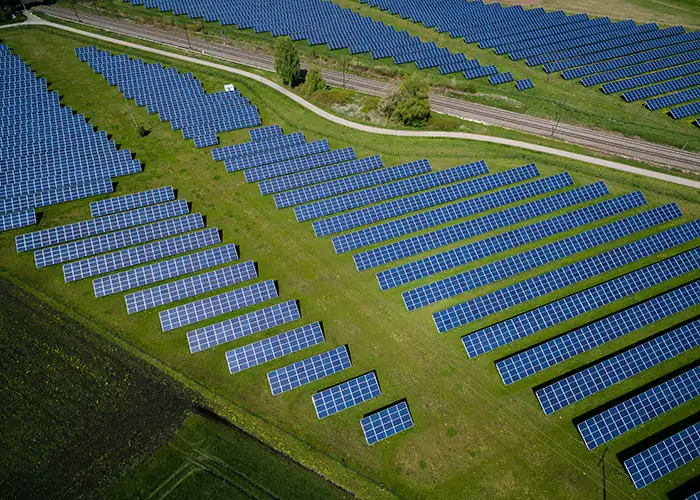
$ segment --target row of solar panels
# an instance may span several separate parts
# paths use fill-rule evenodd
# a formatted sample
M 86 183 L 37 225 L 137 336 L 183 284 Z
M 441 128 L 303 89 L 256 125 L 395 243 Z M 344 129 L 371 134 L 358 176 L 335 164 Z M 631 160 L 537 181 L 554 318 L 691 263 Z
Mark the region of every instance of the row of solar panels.
M 239 257 L 234 244 L 221 244 L 221 236 L 216 228 L 204 229 L 201 214 L 188 215 L 190 210 L 186 200 L 175 200 L 175 191 L 170 186 L 90 203 L 92 219 L 18 235 L 16 241 L 17 252 L 34 251 L 37 268 L 64 262 L 64 275 L 67 282 L 94 276 L 93 286 L 96 298 L 123 292 L 128 314 L 132 314 L 165 306 L 201 295 L 232 287 L 238 288 L 158 311 L 162 330 L 170 331 L 258 305 L 278 297 L 277 287 L 271 279 L 239 287 L 259 277 L 254 262 L 235 263 Z M 187 332 L 187 338 L 192 353 L 268 330 L 301 319 L 296 301 L 287 301 Z M 325 339 L 320 323 L 316 322 L 239 347 L 225 353 L 230 373 L 235 373 L 322 343 Z M 269 372 L 268 381 L 272 394 L 277 395 L 347 369 L 352 365 L 347 347 L 341 346 Z M 313 394 L 312 399 L 319 420 L 382 395 L 376 375 L 372 372 L 351 379 Z M 369 445 L 414 425 L 407 404 L 403 401 L 365 416 L 360 423 Z M 251 130 L 251 137 L 259 142 L 277 142 L 279 127 Z
M 118 150 L 104 131 L 95 132 L 91 124 L 67 107 L 62 107 L 57 93 L 48 91 L 46 80 L 37 78 L 19 56 L 13 54 L 3 43 L 0 47 L 0 63 L 4 68 L 0 75 L 0 87 L 13 90 L 11 93 L 3 92 L 7 97 L 0 113 L 0 134 L 3 144 L 0 154 L 0 231 L 29 226 L 37 223 L 36 209 L 65 202 L 113 192 L 112 178 L 142 171 L 140 163 L 133 159 L 130 150 Z
M 447 49 L 438 47 L 432 42 L 424 42 L 418 37 L 412 37 L 406 32 L 399 32 L 392 27 L 361 16 L 353 11 L 322 0 L 271 0 L 238 2 L 234 4 L 221 0 L 204 4 L 189 0 L 174 2 L 167 0 L 123 0 L 135 5 L 142 5 L 148 8 L 156 8 L 163 12 L 186 15 L 193 19 L 198 18 L 218 22 L 222 25 L 235 25 L 240 29 L 252 29 L 258 33 L 269 32 L 274 36 L 288 36 L 293 40 L 307 40 L 312 45 L 326 44 L 331 50 L 348 49 L 352 54 L 368 53 L 375 59 L 391 57 L 396 64 L 413 63 L 420 69 L 438 67 L 442 74 L 463 72 L 466 78 L 477 78 L 498 73 L 495 68 L 482 69 L 477 60 L 467 60 L 463 54 L 453 54 Z
M 649 110 L 678 104 L 691 103 L 681 109 L 672 109 L 669 114 L 675 119 L 686 118 L 698 114 L 695 93 L 700 87 L 694 87 L 692 92 L 678 92 L 667 97 L 663 95 L 685 89 L 698 84 L 694 78 L 675 80 L 683 76 L 700 74 L 699 32 L 686 33 L 681 26 L 660 29 L 655 24 L 637 25 L 632 21 L 613 22 L 607 18 L 590 19 L 585 15 L 565 16 L 561 11 L 549 13 L 541 12 L 533 17 L 532 12 L 514 7 L 483 7 L 477 2 L 463 2 L 456 0 L 433 2 L 419 2 L 415 0 L 361 0 L 363 2 L 442 32 L 448 32 L 454 37 L 464 37 L 466 42 L 479 42 L 479 48 L 493 48 L 497 54 L 508 54 L 512 60 L 525 59 L 530 66 L 543 65 L 546 72 L 562 71 L 565 79 L 582 77 L 583 86 L 601 85 L 604 93 L 614 93 L 654 84 L 662 84 L 640 92 L 627 92 L 621 96 L 627 101 L 662 96 L 645 102 Z M 509 81 L 508 76 L 495 75 L 490 78 L 492 85 Z
M 337 254 L 375 244 L 374 248 L 353 256 L 358 270 L 368 269 L 525 222 L 521 226 L 377 273 L 380 287 L 386 290 L 463 266 L 481 259 L 557 236 L 596 223 L 595 227 L 403 293 L 407 309 L 412 310 L 499 282 L 595 249 L 647 234 L 650 230 L 678 222 L 683 215 L 675 203 L 649 209 L 644 195 L 638 191 L 611 198 L 603 181 L 575 188 L 568 173 L 542 178 L 533 164 L 489 175 L 484 161 L 432 172 L 426 159 L 386 168 L 378 156 L 335 163 L 313 160 L 314 154 L 294 158 L 302 167 L 291 174 L 278 163 L 263 163 L 269 175 L 260 182 L 261 194 L 272 194 L 278 208 L 293 207 L 298 221 L 312 221 L 316 236 L 337 235 L 332 238 Z M 659 253 L 678 252 L 700 239 L 700 221 L 692 221 L 634 240 L 557 269 L 477 297 L 433 314 L 438 331 L 443 332 L 486 318 L 510 308 L 629 265 L 636 265 Z M 461 339 L 470 357 L 483 354 L 611 304 L 697 272 L 700 267 L 700 249 L 691 249 L 468 335 Z M 670 316 L 693 310 L 700 301 L 696 291 L 700 282 L 693 282 L 499 362 L 495 365 L 507 385 Z M 691 370 L 669 379 L 611 409 L 584 420 L 578 427 L 588 447 L 595 447 L 695 397 L 698 385 L 691 383 L 698 374 Z M 654 357 L 648 368 L 699 345 L 698 320 L 667 334 L 674 342 L 654 339 L 619 356 L 637 360 L 643 350 Z M 536 394 L 547 414 L 596 392 L 586 388 L 583 379 L 572 379 L 547 386 Z M 286 146 L 281 139 L 271 144 L 266 158 L 286 158 L 297 154 L 296 146 Z M 602 373 L 614 380 L 620 363 L 603 361 L 587 380 L 598 382 Z M 243 158 L 251 146 L 244 144 L 235 149 L 213 151 L 214 159 Z M 638 488 L 650 477 L 638 478 L 633 459 L 626 464 Z M 654 411 L 639 411 L 652 397 L 665 403 Z M 441 225 L 433 232 L 413 233 Z M 644 368 L 636 363 L 633 374 Z
M 195 146 L 199 148 L 218 144 L 218 133 L 261 125 L 258 109 L 236 90 L 207 94 L 199 81 L 190 74 L 181 74 L 174 68 L 164 68 L 159 64 L 146 64 L 140 59 L 130 59 L 125 55 L 113 55 L 108 51 L 102 51 L 91 45 L 90 47 L 76 48 L 76 55 L 91 66 L 95 73 L 101 74 L 111 85 L 115 85 L 128 98 L 133 98 L 138 106 L 146 106 L 150 113 L 157 113 L 162 121 L 169 121 L 174 131 L 180 129 L 185 139 L 194 139 Z

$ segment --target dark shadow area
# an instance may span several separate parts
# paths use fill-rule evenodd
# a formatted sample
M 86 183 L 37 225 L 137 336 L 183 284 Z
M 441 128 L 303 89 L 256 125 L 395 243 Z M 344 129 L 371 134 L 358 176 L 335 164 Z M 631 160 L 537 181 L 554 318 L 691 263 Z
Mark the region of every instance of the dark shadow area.
M 700 421 L 700 410 L 692 415 L 666 428 L 626 449 L 621 451 L 617 454 L 617 458 L 621 463 L 633 456 L 685 429 L 695 424 Z

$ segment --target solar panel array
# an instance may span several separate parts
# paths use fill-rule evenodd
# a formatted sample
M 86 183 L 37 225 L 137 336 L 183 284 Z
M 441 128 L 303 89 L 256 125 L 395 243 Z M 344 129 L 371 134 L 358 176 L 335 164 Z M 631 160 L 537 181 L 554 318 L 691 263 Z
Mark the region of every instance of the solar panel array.
M 508 188 L 427 211 L 334 237 L 332 240 L 336 253 L 341 253 L 384 241 L 480 213 L 532 197 L 558 190 L 574 183 L 568 172 Z M 365 255 L 373 255 L 368 259 L 362 253 L 354 257 L 358 270 L 363 270 L 370 267 L 376 256 L 382 256 L 374 265 L 401 258 L 397 256 L 389 260 L 382 260 L 387 258 L 385 250 L 381 248 L 370 251 Z M 482 218 L 482 223 L 488 219 Z
M 196 213 L 116 232 L 104 234 L 87 239 L 75 241 L 56 246 L 40 249 L 35 252 L 35 263 L 37 268 L 49 266 L 107 252 L 118 249 L 190 231 L 204 227 L 204 221 L 201 213 Z
M 700 421 L 676 434 L 624 461 L 625 466 L 636 488 L 640 489 L 657 480 L 700 456 Z
M 696 367 L 654 387 L 642 393 L 628 399 L 582 422 L 577 426 L 588 448 L 593 449 L 687 402 L 700 395 L 700 367 Z
M 643 268 L 532 310 L 464 337 L 463 341 L 469 357 L 474 357 L 574 318 L 608 304 L 637 293 L 671 279 L 700 268 L 700 248 L 668 259 Z
M 361 424 L 368 446 L 410 428 L 414 425 L 408 406 L 405 401 L 403 401 L 367 416 L 361 420 Z
M 442 272 L 446 271 L 497 253 L 543 239 L 598 220 L 644 205 L 646 201 L 641 193 L 638 191 L 598 203 L 533 224 L 499 234 L 409 263 L 377 273 L 377 279 L 382 290 L 386 290 Z
M 552 292 L 626 265 L 700 237 L 700 220 L 675 227 L 582 260 L 434 313 L 433 318 L 438 329 L 441 333 Z M 674 218 L 675 214 L 652 213 L 646 212 L 545 246 L 483 267 L 470 274 L 462 274 L 458 283 L 460 293 L 519 273 L 545 263 L 554 261 L 583 249 L 590 248 L 654 226 Z M 436 292 L 445 295 L 453 294 L 458 289 L 442 287 Z M 567 252 L 558 253 L 558 243 L 571 249 Z M 423 299 L 427 295 L 421 295 L 420 300 L 432 300 L 431 296 Z M 467 280 L 470 275 L 474 281 Z
M 294 389 L 321 379 L 351 367 L 352 365 L 348 351 L 344 345 L 272 371 L 267 374 L 268 380 L 272 394 L 277 395 Z
M 128 248 L 123 250 L 69 263 L 63 266 L 64 280 L 70 282 L 157 260 L 198 249 L 221 242 L 218 228 L 209 228 L 204 230 L 167 239 L 140 246 Z
M 536 395 L 545 414 L 550 414 L 631 377 L 691 349 L 700 345 L 700 319 L 675 329 L 566 377 L 537 390 Z
M 290 36 L 292 40 L 308 40 L 310 45 L 327 45 L 331 50 L 348 49 L 351 54 L 368 53 L 375 59 L 391 57 L 396 64 L 413 63 L 420 69 L 437 67 L 444 73 L 479 67 L 478 60 L 467 60 L 462 53 L 452 53 L 447 49 L 438 47 L 432 42 L 424 42 L 418 37 L 363 16 L 353 10 L 320 0 L 244 0 L 233 4 L 224 0 L 216 0 L 204 4 L 191 0 L 182 0 L 175 4 L 167 0 L 130 0 L 130 4 L 152 8 L 157 8 L 161 11 L 187 15 L 192 19 L 203 18 L 207 21 L 217 21 L 223 26 L 234 25 L 240 29 L 253 29 L 256 33 L 269 32 L 274 36 Z
M 381 395 L 381 392 L 375 372 L 371 372 L 366 374 L 352 379 L 314 394 L 312 398 L 316 413 L 319 419 L 325 418 L 348 408 L 352 407 Z
M 143 290 L 128 294 L 125 297 L 127 312 L 131 314 L 167 304 L 243 282 L 257 277 L 256 267 L 252 260 L 244 263 L 226 267 Z M 210 307 L 211 299 L 204 303 L 197 303 L 192 307 Z
M 121 292 L 162 281 L 234 261 L 238 259 L 238 255 L 235 244 L 229 244 L 207 249 L 193 254 L 189 254 L 137 268 L 97 278 L 92 282 L 96 298 Z
M 505 384 L 510 384 L 557 364 L 638 329 L 697 305 L 700 301 L 700 282 L 696 281 L 587 325 L 579 329 L 497 362 L 496 366 Z
M 159 188 L 117 197 L 113 197 L 90 203 L 91 216 L 95 217 L 99 217 L 121 212 L 175 200 L 175 193 L 171 185 Z
M 138 106 L 146 106 L 149 113 L 157 113 L 162 121 L 169 121 L 173 130 L 181 130 L 184 139 L 194 139 L 195 147 L 200 148 L 218 144 L 217 134 L 226 131 L 257 126 L 261 124 L 258 109 L 237 91 L 206 93 L 202 85 L 191 73 L 181 74 L 174 68 L 165 68 L 159 63 L 147 64 L 141 59 L 131 59 L 124 54 L 115 56 L 108 51 L 98 50 L 95 46 L 76 48 L 76 55 L 84 62 L 88 63 L 95 73 L 101 74 L 110 85 L 117 86 L 127 99 L 134 99 Z
M 320 323 L 316 322 L 249 344 L 245 345 L 227 352 L 226 357 L 229 370 L 232 374 L 302 350 L 325 341 Z
M 193 353 L 247 336 L 299 319 L 300 314 L 296 301 L 292 300 L 278 304 L 234 318 L 197 329 L 187 333 L 190 352 Z
M 262 282 L 234 290 L 162 311 L 159 314 L 162 331 L 168 331 L 248 307 L 278 297 L 276 285 L 273 280 L 267 280 Z M 252 279 L 257 276 L 255 265 L 249 265 L 238 266 L 226 273 L 224 286 Z
M 0 86 L 5 89 L 13 89 L 0 113 L 0 127 L 3 131 L 3 146 L 0 152 L 0 231 L 29 226 L 37 222 L 34 209 L 112 192 L 112 179 L 141 171 L 141 164 L 132 158 L 131 152 L 125 149 L 119 150 L 104 131 L 96 132 L 82 114 L 75 114 L 71 108 L 61 106 L 58 92 L 49 92 L 46 80 L 36 76 L 20 57 L 11 53 L 6 44 L 0 44 L 0 64 L 3 68 L 0 77 Z
M 186 214 L 190 212 L 187 200 L 178 200 L 126 212 L 118 213 L 96 219 L 92 219 L 30 233 L 21 234 L 16 237 L 16 248 L 18 252 L 34 250 L 45 247 L 115 231 Z

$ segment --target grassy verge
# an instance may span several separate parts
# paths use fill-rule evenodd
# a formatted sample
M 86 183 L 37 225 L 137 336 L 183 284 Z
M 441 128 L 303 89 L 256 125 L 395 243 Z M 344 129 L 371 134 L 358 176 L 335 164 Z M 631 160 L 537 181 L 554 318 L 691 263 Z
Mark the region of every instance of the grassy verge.
M 487 79 L 465 80 L 462 75 L 440 75 L 436 69 L 421 71 L 437 91 L 452 92 L 454 96 L 495 107 L 611 131 L 657 143 L 700 151 L 700 141 L 691 120 L 673 120 L 662 111 L 650 112 L 639 103 L 626 103 L 618 96 L 607 96 L 592 88 L 585 88 L 576 81 L 565 81 L 558 75 L 547 76 L 540 68 L 529 68 L 522 62 L 516 62 L 466 43 L 461 39 L 452 39 L 446 34 L 441 34 L 353 0 L 336 0 L 338 4 L 421 37 L 425 40 L 477 59 L 484 65 L 495 64 L 502 71 L 510 71 L 518 78 L 532 78 L 536 88 L 522 93 L 510 85 L 492 86 Z M 186 26 L 190 35 L 272 54 L 274 39 L 269 33 L 255 33 L 251 30 L 238 30 L 229 26 L 223 27 L 216 23 L 210 23 L 119 2 L 111 3 L 107 0 L 98 0 L 94 5 L 105 15 L 129 18 L 138 23 L 145 23 L 182 32 Z M 296 45 L 305 60 L 327 67 L 340 70 L 346 64 L 348 72 L 377 79 L 390 80 L 418 71 L 414 64 L 395 65 L 391 59 L 374 60 L 368 54 L 350 55 L 347 50 L 330 51 L 326 45 L 311 46 L 305 41 L 297 41 Z M 83 5 L 83 10 L 94 13 L 93 6 Z M 59 0 L 58 5 L 66 6 L 65 0 Z
M 59 268 L 34 270 L 31 256 L 14 253 L 13 233 L 0 235 L 0 261 L 6 271 L 61 302 L 158 361 L 206 397 L 218 414 L 357 495 L 374 498 L 392 493 L 414 498 L 593 498 L 601 494 L 600 455 L 584 448 L 570 419 L 628 391 L 652 376 L 657 377 L 687 364 L 693 356 L 681 356 L 657 370 L 591 398 L 553 418 L 544 418 L 532 394 L 532 387 L 597 356 L 602 356 L 687 318 L 682 314 L 626 337 L 585 357 L 504 389 L 493 367 L 494 360 L 524 345 L 468 361 L 458 339 L 469 328 L 437 336 L 428 310 L 409 315 L 401 306 L 400 289 L 379 293 L 373 273 L 356 273 L 349 255 L 336 256 L 326 239 L 315 239 L 308 225 L 297 225 L 290 210 L 276 211 L 270 198 L 261 198 L 257 186 L 246 184 L 240 174 L 228 175 L 206 150 L 201 151 L 141 108 L 132 108 L 139 122 L 153 124 L 150 136 L 139 138 L 121 94 L 74 56 L 74 48 L 95 42 L 44 28 L 5 30 L 0 36 L 63 96 L 64 103 L 85 114 L 97 128 L 108 130 L 122 147 L 129 148 L 145 166 L 144 173 L 118 180 L 117 195 L 169 184 L 207 216 L 208 225 L 222 229 L 225 241 L 240 245 L 242 259 L 257 260 L 262 279 L 277 279 L 282 300 L 300 299 L 303 321 L 270 331 L 271 335 L 314 320 L 323 320 L 327 342 L 308 351 L 309 355 L 347 342 L 354 360 L 352 370 L 278 397 L 269 396 L 265 372 L 291 362 L 287 358 L 231 376 L 226 369 L 222 354 L 237 343 L 190 356 L 183 329 L 162 334 L 155 312 L 127 316 L 121 296 L 94 300 L 90 280 L 65 285 Z M 694 190 L 565 160 L 494 145 L 451 140 L 382 137 L 350 130 L 322 120 L 265 86 L 210 69 L 166 60 L 160 61 L 194 73 L 209 91 L 220 90 L 224 83 L 233 83 L 260 108 L 264 124 L 280 123 L 287 132 L 302 130 L 309 140 L 328 138 L 332 147 L 354 146 L 358 155 L 381 154 L 387 165 L 427 157 L 436 170 L 484 158 L 493 172 L 535 161 L 544 176 L 569 170 L 578 186 L 604 178 L 614 196 L 642 188 L 651 207 L 676 200 L 685 215 L 684 220 L 700 217 L 700 205 Z M 612 443 L 607 456 L 606 485 L 609 496 L 654 498 L 692 478 L 694 472 L 687 468 L 637 493 L 614 456 L 645 437 L 690 415 L 691 409 L 683 407 Z M 311 404 L 312 392 L 376 368 L 384 394 L 378 399 L 319 422 Z M 406 396 L 417 427 L 371 448 L 365 444 L 358 421 L 368 411 Z M 89 218 L 87 203 L 78 202 L 44 209 L 40 228 Z M 668 252 L 527 304 L 533 307 L 664 257 Z M 246 130 L 221 135 L 224 144 L 246 140 Z M 576 320 L 589 321 L 622 306 L 617 304 Z M 567 263 L 616 245 L 612 244 L 568 259 Z M 513 310 L 489 318 L 490 323 L 506 319 Z M 444 303 L 443 307 L 485 291 L 481 290 Z M 98 43 L 103 48 L 125 53 L 123 48 Z M 657 287 L 648 293 L 659 293 L 676 282 Z M 523 279 L 519 276 L 500 283 L 501 287 Z M 152 60 L 148 55 L 128 50 L 132 55 Z M 523 247 L 497 257 L 521 252 Z

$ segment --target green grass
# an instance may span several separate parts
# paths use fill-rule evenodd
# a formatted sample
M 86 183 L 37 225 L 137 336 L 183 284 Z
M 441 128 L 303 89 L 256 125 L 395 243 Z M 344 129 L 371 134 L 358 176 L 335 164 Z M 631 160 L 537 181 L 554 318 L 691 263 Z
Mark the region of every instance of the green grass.
M 426 309 L 409 315 L 402 306 L 400 289 L 381 294 L 372 273 L 356 273 L 350 255 L 335 256 L 327 239 L 315 239 L 309 226 L 295 223 L 292 210 L 276 211 L 271 198 L 261 198 L 257 186 L 245 184 L 241 174 L 228 175 L 206 150 L 201 151 L 141 108 L 132 108 L 139 122 L 156 124 L 149 136 L 139 139 L 121 94 L 74 56 L 73 48 L 95 42 L 43 29 L 5 30 L 0 36 L 63 96 L 64 103 L 85 114 L 100 129 L 106 129 L 122 147 L 129 148 L 146 166 L 144 173 L 118 180 L 117 195 L 170 184 L 199 211 L 206 213 L 208 226 L 223 229 L 224 241 L 239 244 L 242 258 L 257 260 L 261 279 L 278 279 L 281 300 L 299 299 L 304 320 L 268 332 L 274 334 L 316 320 L 323 321 L 327 342 L 306 351 L 307 356 L 345 343 L 350 347 L 353 369 L 275 398 L 270 396 L 265 373 L 303 356 L 293 356 L 231 376 L 225 368 L 224 351 L 241 344 L 233 343 L 191 356 L 188 352 L 184 329 L 162 334 L 155 312 L 126 316 L 122 296 L 94 300 L 90 280 L 65 285 L 59 268 L 34 270 L 31 256 L 14 253 L 13 233 L 0 235 L 0 259 L 6 271 L 112 332 L 123 342 L 155 360 L 202 395 L 217 412 L 241 428 L 357 495 L 374 498 L 392 493 L 413 498 L 594 498 L 603 494 L 599 452 L 586 451 L 570 419 L 643 383 L 642 376 L 545 419 L 532 393 L 532 387 L 593 357 L 593 353 L 504 389 L 492 362 L 528 342 L 469 361 L 465 355 L 458 336 L 471 330 L 466 328 L 438 336 Z M 210 92 L 232 82 L 261 109 L 264 124 L 280 123 L 287 133 L 302 129 L 309 141 L 327 137 L 332 147 L 354 146 L 358 155 L 381 154 L 387 165 L 427 157 L 439 169 L 484 158 L 493 172 L 535 161 L 544 176 L 569 170 L 579 186 L 604 178 L 613 196 L 642 188 L 651 207 L 676 200 L 688 220 L 700 217 L 700 203 L 694 190 L 548 156 L 492 145 L 464 141 L 384 137 L 348 130 L 322 120 L 262 85 L 209 69 L 163 60 L 164 64 L 193 72 Z M 690 466 L 636 493 L 615 454 L 691 414 L 690 407 L 682 407 L 611 443 L 607 456 L 606 483 L 609 497 L 657 498 L 696 475 Z M 378 399 L 319 422 L 310 401 L 312 392 L 375 369 L 384 394 Z M 358 422 L 365 413 L 405 397 L 409 402 L 417 427 L 370 448 L 365 444 Z M 42 228 L 89 218 L 87 202 L 77 202 L 43 209 Z M 691 313 L 684 313 L 595 351 L 597 358 L 686 319 Z M 653 371 L 656 377 L 689 363 L 696 355 L 689 352 Z M 567 294 L 638 267 L 641 263 L 568 288 Z M 247 140 L 246 130 L 221 135 L 223 144 Z M 442 303 L 442 307 L 485 292 L 486 288 Z M 548 302 L 561 293 L 530 302 L 531 307 Z M 511 311 L 489 317 L 490 324 L 510 316 Z M 589 321 L 603 314 L 598 310 L 577 321 Z M 121 54 L 125 49 L 98 44 Z M 518 281 L 518 277 L 500 283 L 500 287 Z M 130 50 L 133 56 L 149 57 Z M 697 272 L 684 281 L 700 277 Z
M 437 69 L 420 71 L 438 91 L 450 92 L 454 96 L 470 101 L 509 110 L 615 132 L 628 136 L 700 152 L 700 139 L 691 119 L 673 120 L 661 110 L 652 113 L 643 107 L 642 102 L 626 103 L 617 95 L 605 95 L 594 88 L 585 88 L 576 80 L 566 81 L 557 74 L 547 75 L 541 69 L 528 67 L 524 62 L 514 62 L 489 50 L 481 50 L 474 44 L 467 44 L 461 39 L 451 39 L 447 33 L 441 34 L 353 0 L 334 0 L 338 4 L 421 37 L 425 41 L 434 41 L 437 45 L 479 60 L 482 65 L 494 64 L 502 71 L 511 71 L 516 78 L 531 78 L 536 88 L 523 92 L 517 91 L 513 85 L 492 86 L 485 78 L 468 81 L 461 75 L 440 75 Z M 106 15 L 125 16 L 137 22 L 154 24 L 162 28 L 181 30 L 187 25 L 191 35 L 221 43 L 223 31 L 229 44 L 271 53 L 275 38 L 266 33 L 257 34 L 250 30 L 239 30 L 171 14 L 119 2 L 111 3 L 106 0 L 99 0 L 95 3 Z M 347 50 L 329 50 L 326 45 L 310 46 L 305 40 L 294 42 L 304 58 L 326 67 L 340 69 L 342 58 L 350 58 L 349 72 L 375 78 L 390 80 L 418 71 L 414 64 L 395 65 L 390 59 L 374 60 L 368 54 L 350 55 Z M 89 12 L 95 12 L 87 4 L 82 8 Z

